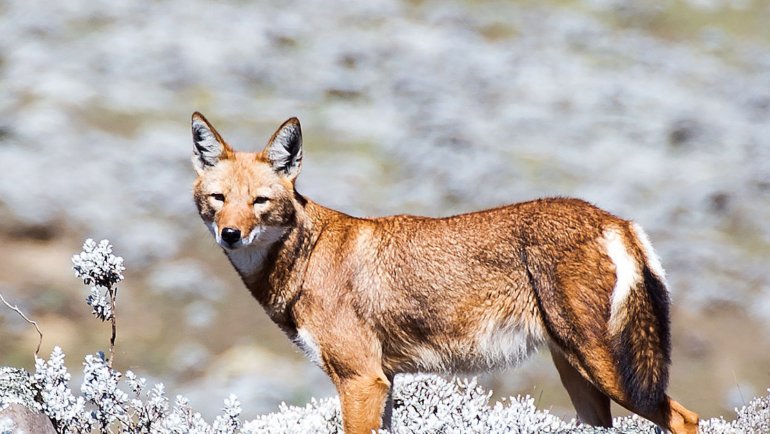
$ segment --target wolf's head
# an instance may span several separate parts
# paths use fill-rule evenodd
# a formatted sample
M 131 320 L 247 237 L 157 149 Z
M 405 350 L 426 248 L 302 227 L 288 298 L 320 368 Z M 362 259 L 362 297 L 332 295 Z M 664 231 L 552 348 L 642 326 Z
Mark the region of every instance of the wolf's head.
M 263 150 L 257 153 L 235 152 L 201 113 L 196 112 L 192 116 L 193 153 L 192 162 L 198 176 L 194 183 L 193 192 L 195 201 L 201 217 L 215 237 L 218 244 L 230 251 L 252 246 L 268 246 L 281 238 L 288 228 L 295 223 L 297 202 L 294 183 L 301 169 L 302 157 L 302 141 L 300 124 L 297 118 L 292 118 L 283 123 L 273 135 Z

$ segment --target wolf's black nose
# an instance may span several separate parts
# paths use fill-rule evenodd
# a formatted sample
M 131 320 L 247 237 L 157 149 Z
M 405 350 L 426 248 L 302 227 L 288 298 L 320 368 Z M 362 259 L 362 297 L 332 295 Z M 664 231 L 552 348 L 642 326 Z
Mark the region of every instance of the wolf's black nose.
M 222 239 L 229 244 L 233 244 L 240 240 L 241 236 L 240 230 L 228 227 L 226 227 L 222 230 L 221 237 Z

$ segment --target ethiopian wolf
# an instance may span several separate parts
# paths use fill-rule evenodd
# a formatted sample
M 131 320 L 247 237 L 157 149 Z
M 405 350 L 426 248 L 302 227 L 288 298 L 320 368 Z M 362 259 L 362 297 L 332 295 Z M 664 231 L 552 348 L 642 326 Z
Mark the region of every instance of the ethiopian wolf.
M 192 115 L 195 171 L 194 197 L 199 213 L 245 284 L 273 321 L 330 377 L 339 392 L 345 433 L 368 433 L 390 423 L 391 408 L 390 388 L 395 374 L 406 372 L 474 372 L 512 365 L 524 359 L 538 347 L 546 344 L 582 423 L 611 427 L 610 399 L 676 434 L 697 432 L 698 416 L 666 395 L 670 360 L 669 300 L 664 271 L 642 228 L 581 200 L 564 198 L 541 199 L 445 218 L 432 218 L 404 215 L 379 218 L 356 218 L 320 205 L 296 192 L 295 181 L 302 167 L 303 151 L 299 120 L 291 118 L 278 128 L 260 153 L 235 152 L 200 113 Z

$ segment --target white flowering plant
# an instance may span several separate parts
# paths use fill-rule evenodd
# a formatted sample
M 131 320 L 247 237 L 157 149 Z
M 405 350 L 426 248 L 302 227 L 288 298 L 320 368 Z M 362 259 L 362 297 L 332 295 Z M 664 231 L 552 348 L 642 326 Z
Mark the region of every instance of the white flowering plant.
M 85 285 L 90 285 L 91 292 L 86 301 L 92 308 L 92 313 L 98 318 L 104 321 L 114 318 L 114 304 L 117 294 L 116 284 L 124 279 L 122 273 L 125 269 L 122 257 L 116 256 L 112 253 L 112 247 L 107 240 L 103 240 L 98 243 L 91 239 L 87 239 L 83 245 L 83 251 L 72 257 L 73 266 L 76 276 L 82 279 Z
M 84 284 L 90 285 L 90 293 L 86 298 L 86 303 L 92 307 L 92 313 L 102 321 L 110 320 L 112 332 L 110 342 L 108 365 L 111 369 L 114 358 L 114 351 L 117 329 L 115 310 L 117 295 L 117 283 L 124 279 L 122 273 L 125 269 L 122 257 L 116 256 L 112 253 L 112 247 L 108 240 L 102 240 L 97 244 L 94 240 L 89 238 L 84 242 L 82 251 L 72 257 L 73 266 L 76 276 L 82 279 Z
M 109 240 L 103 240 L 98 243 L 89 238 L 83 245 L 83 251 L 72 258 L 75 274 L 91 289 L 86 301 L 98 319 L 112 322 L 109 360 L 102 352 L 85 356 L 80 396 L 74 396 L 69 384 L 71 377 L 64 364 L 64 353 L 57 345 L 47 361 L 36 356 L 35 384 L 42 402 L 40 409 L 50 418 L 59 433 L 102 433 L 157 434 L 187 433 L 200 434 L 235 434 L 241 428 L 239 400 L 233 394 L 224 402 L 224 412 L 210 425 L 197 413 L 191 409 L 186 398 L 178 395 L 172 408 L 166 395 L 164 386 L 161 382 L 148 390 L 146 380 L 129 371 L 124 374 L 112 368 L 116 330 L 115 306 L 117 298 L 117 283 L 123 280 L 123 258 L 114 255 Z
M 31 376 L 16 368 L 0 368 L 0 412 L 11 403 L 21 403 L 46 415 L 58 433 L 195 434 L 343 433 L 339 402 L 336 397 L 312 401 L 304 407 L 280 405 L 276 413 L 265 415 L 244 423 L 240 420 L 241 407 L 236 395 L 231 395 L 224 401 L 223 412 L 210 424 L 199 413 L 194 411 L 185 397 L 177 395 L 172 406 L 161 382 L 148 389 L 146 380 L 129 371 L 122 373 L 114 369 L 102 352 L 85 356 L 80 394 L 72 393 L 71 376 L 64 365 L 65 353 L 56 345 L 47 361 L 35 355 L 35 372 Z M 491 393 L 478 386 L 475 380 L 447 380 L 436 375 L 397 375 L 395 382 L 392 433 L 562 433 L 655 433 L 657 428 L 651 423 L 637 416 L 616 418 L 612 430 L 580 425 L 574 420 L 565 421 L 545 411 L 537 409 L 533 398 L 526 396 L 490 403 Z M 92 288 L 87 301 L 97 319 L 115 321 L 116 284 L 123 279 L 123 260 L 113 255 L 109 241 L 86 240 L 81 253 L 72 257 L 76 275 Z M 700 428 L 702 434 L 753 433 L 770 433 L 770 389 L 767 396 L 756 398 L 738 411 L 734 422 L 718 418 L 701 421 Z M 16 433 L 13 421 L 0 416 L 0 434 Z

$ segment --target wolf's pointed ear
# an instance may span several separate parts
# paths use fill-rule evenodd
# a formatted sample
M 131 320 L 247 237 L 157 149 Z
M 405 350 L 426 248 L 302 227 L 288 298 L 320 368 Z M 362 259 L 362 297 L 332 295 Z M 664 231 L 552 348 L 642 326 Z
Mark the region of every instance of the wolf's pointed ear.
M 293 181 L 299 173 L 301 169 L 302 157 L 302 135 L 299 121 L 296 117 L 292 117 L 283 123 L 273 135 L 263 151 L 263 155 L 270 163 L 274 171 L 280 175 L 284 176 Z
M 199 174 L 207 169 L 216 165 L 220 160 L 230 158 L 234 152 L 224 141 L 216 130 L 205 118 L 201 113 L 195 112 L 192 116 L 192 133 L 194 146 L 192 162 L 195 169 Z

